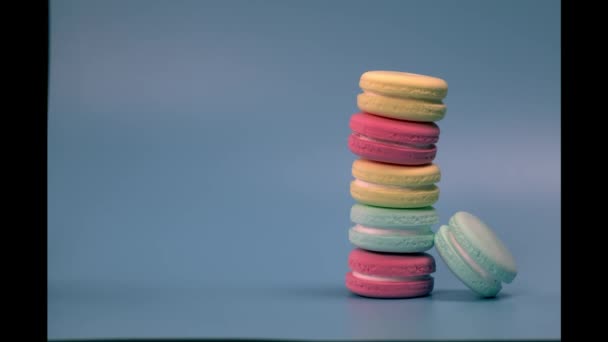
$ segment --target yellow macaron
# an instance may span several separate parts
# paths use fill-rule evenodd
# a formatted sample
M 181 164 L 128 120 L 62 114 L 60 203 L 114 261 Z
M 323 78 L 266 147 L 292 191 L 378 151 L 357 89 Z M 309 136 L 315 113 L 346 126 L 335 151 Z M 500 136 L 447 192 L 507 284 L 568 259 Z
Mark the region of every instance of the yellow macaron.
M 358 202 L 369 205 L 391 208 L 414 208 L 430 206 L 439 199 L 439 188 L 434 184 L 440 181 L 441 175 L 439 167 L 435 164 L 430 164 L 422 166 L 405 166 L 376 162 L 364 159 L 357 159 L 352 166 L 352 174 L 355 179 L 351 182 L 350 189 L 351 196 Z
M 379 70 L 366 72 L 361 75 L 359 85 L 363 91 L 357 97 L 357 103 L 360 110 L 369 113 L 396 119 L 427 122 L 439 121 L 445 116 L 446 106 L 441 102 L 447 95 L 448 86 L 444 80 L 436 77 L 404 72 Z

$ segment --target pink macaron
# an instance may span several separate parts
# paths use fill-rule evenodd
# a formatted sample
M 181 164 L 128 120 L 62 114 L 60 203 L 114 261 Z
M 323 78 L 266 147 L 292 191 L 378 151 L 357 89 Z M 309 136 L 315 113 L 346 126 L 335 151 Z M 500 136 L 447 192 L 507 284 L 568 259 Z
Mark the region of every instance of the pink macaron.
M 425 296 L 432 292 L 434 284 L 434 279 L 430 274 L 435 272 L 435 260 L 430 254 L 424 253 L 400 254 L 373 252 L 357 248 L 350 253 L 348 263 L 351 271 L 346 274 L 346 286 L 351 292 L 365 297 L 386 298 L 405 298 Z
M 418 122 L 392 119 L 362 112 L 351 115 L 350 126 L 352 133 L 349 137 L 348 146 L 353 153 L 365 159 L 381 162 L 404 165 L 422 165 L 431 163 L 436 155 L 436 148 L 434 144 L 438 142 L 440 132 L 439 127 L 433 122 Z

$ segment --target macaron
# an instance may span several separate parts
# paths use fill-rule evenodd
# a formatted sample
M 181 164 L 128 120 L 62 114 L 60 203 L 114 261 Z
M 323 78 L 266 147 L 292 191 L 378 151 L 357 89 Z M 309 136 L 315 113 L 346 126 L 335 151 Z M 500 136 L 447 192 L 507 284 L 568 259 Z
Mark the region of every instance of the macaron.
M 439 197 L 439 188 L 434 184 L 440 181 L 441 176 L 439 167 L 435 164 L 430 164 L 419 166 L 406 166 L 389 164 L 362 159 L 358 159 L 353 162 L 352 169 L 352 174 L 355 179 L 350 184 L 350 195 L 359 203 L 374 206 L 389 208 L 419 208 L 429 206 L 435 203 Z
M 433 247 L 434 241 L 434 234 L 430 227 L 440 221 L 434 207 L 429 207 L 413 209 L 399 209 L 375 207 L 356 203 L 352 206 L 350 214 L 351 221 L 356 224 L 349 231 L 349 241 L 356 246 L 370 251 L 400 253 L 414 253 L 427 251 Z
M 431 163 L 435 158 L 437 149 L 435 145 L 439 138 L 440 130 L 437 124 L 398 120 L 360 112 L 351 116 L 349 125 L 352 131 L 349 137 L 348 144 L 350 150 L 355 154 L 366 159 L 382 162 L 403 165 L 422 165 Z
M 434 280 L 430 273 L 435 272 L 435 259 L 430 255 L 425 253 L 405 254 L 395 254 L 372 252 L 357 248 L 349 254 L 348 263 L 350 270 L 346 275 L 346 287 L 355 294 L 367 297 L 384 298 L 406 298 L 424 296 L 432 292 L 434 284 Z
M 442 225 L 435 236 L 435 246 L 440 256 L 455 275 L 468 287 L 473 291 L 483 297 L 494 297 L 502 290 L 502 283 L 511 283 L 517 275 L 517 268 L 512 254 L 487 224 L 471 213 L 460 211 L 451 217 L 447 225 Z
M 379 70 L 366 72 L 361 75 L 359 85 L 363 92 L 357 96 L 357 102 L 359 109 L 365 112 L 387 117 L 405 120 L 429 122 L 438 121 L 444 118 L 446 111 L 446 107 L 442 101 L 447 95 L 448 86 L 444 80 L 436 77 L 404 72 Z

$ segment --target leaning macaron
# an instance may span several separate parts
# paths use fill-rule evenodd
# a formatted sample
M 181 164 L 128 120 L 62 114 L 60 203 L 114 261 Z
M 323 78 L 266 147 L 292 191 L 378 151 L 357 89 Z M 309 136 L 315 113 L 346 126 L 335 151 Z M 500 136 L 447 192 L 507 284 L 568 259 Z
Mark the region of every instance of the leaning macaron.
M 377 162 L 364 159 L 357 159 L 352 166 L 352 174 L 355 179 L 351 182 L 350 189 L 351 196 L 359 203 L 374 206 L 389 208 L 419 208 L 429 206 L 435 203 L 439 197 L 439 188 L 434 184 L 440 181 L 441 176 L 439 167 L 435 164 L 429 164 L 421 166 L 403 166 Z
M 392 254 L 372 252 L 356 248 L 349 255 L 348 264 L 351 271 L 346 274 L 346 287 L 352 292 L 362 296 L 380 298 L 408 298 L 428 295 L 433 290 L 434 280 L 430 273 L 435 272 L 435 262 L 433 257 L 427 253 L 404 254 Z
M 502 283 L 511 283 L 517 275 L 516 265 L 513 256 L 490 227 L 477 217 L 467 212 L 460 211 L 453 215 L 450 219 L 448 225 L 442 225 L 435 236 L 435 246 L 441 257 L 450 269 L 465 285 L 478 294 L 484 297 L 494 297 L 502 290 Z
M 422 165 L 431 163 L 435 158 L 437 149 L 435 145 L 439 138 L 440 130 L 437 124 L 398 120 L 360 112 L 351 116 L 349 125 L 352 131 L 348 141 L 348 146 L 353 153 L 363 158 L 381 162 L 403 165 Z
M 448 86 L 444 80 L 436 77 L 404 72 L 392 71 L 368 71 L 361 75 L 359 85 L 363 92 L 357 96 L 357 104 L 362 111 L 396 119 L 427 122 L 438 121 L 444 118 L 446 111 L 446 106 L 441 102 L 447 95 Z
M 434 241 L 434 234 L 430 227 L 438 222 L 439 218 L 433 207 L 410 209 L 399 209 L 376 207 L 356 203 L 352 206 L 350 215 L 351 221 L 356 224 L 349 230 L 349 241 L 356 246 L 370 251 L 400 253 L 414 253 L 427 251 L 433 247 Z

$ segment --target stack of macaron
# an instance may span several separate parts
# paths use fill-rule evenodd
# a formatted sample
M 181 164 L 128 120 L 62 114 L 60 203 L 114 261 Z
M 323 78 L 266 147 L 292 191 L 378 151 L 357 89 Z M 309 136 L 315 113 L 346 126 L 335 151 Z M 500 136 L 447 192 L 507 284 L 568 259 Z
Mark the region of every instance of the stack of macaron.
M 356 202 L 351 208 L 350 219 L 354 223 L 348 234 L 350 242 L 357 247 L 349 254 L 348 263 L 350 270 L 346 276 L 346 288 L 360 296 L 386 298 L 403 298 L 424 296 L 432 292 L 434 285 L 435 260 L 427 251 L 434 247 L 453 274 L 474 292 L 483 297 L 495 297 L 502 288 L 502 282 L 511 283 L 517 274 L 514 258 L 488 225 L 472 214 L 462 211 L 456 213 L 434 233 L 430 228 L 439 222 L 439 217 L 432 205 L 439 199 L 439 189 L 436 185 L 441 179 L 440 169 L 434 162 L 440 130 L 435 123 L 444 117 L 447 107 L 441 102 L 447 94 L 447 83 L 439 78 L 409 73 L 390 71 L 370 71 L 362 74 L 359 84 L 363 91 L 356 99 L 360 112 L 350 117 L 351 134 L 348 141 L 349 149 L 359 157 L 352 165 L 353 180 L 349 191 Z
M 438 78 L 410 73 L 391 71 L 370 71 L 362 74 L 359 84 L 363 91 L 357 98 L 357 104 L 360 111 L 350 117 L 351 133 L 348 140 L 349 149 L 359 157 L 352 165 L 353 180 L 350 186 L 350 194 L 356 202 L 351 209 L 350 218 L 354 225 L 348 232 L 350 242 L 357 247 L 350 253 L 348 263 L 350 270 L 346 276 L 346 285 L 349 290 L 362 296 L 388 298 L 402 298 L 423 296 L 432 292 L 434 284 L 435 261 L 432 255 L 425 253 L 434 246 L 435 234 L 430 228 L 440 220 L 432 205 L 439 199 L 439 189 L 436 185 L 441 179 L 440 169 L 433 161 L 436 156 L 440 130 L 435 123 L 444 117 L 447 107 L 441 102 L 447 94 L 447 82 Z

